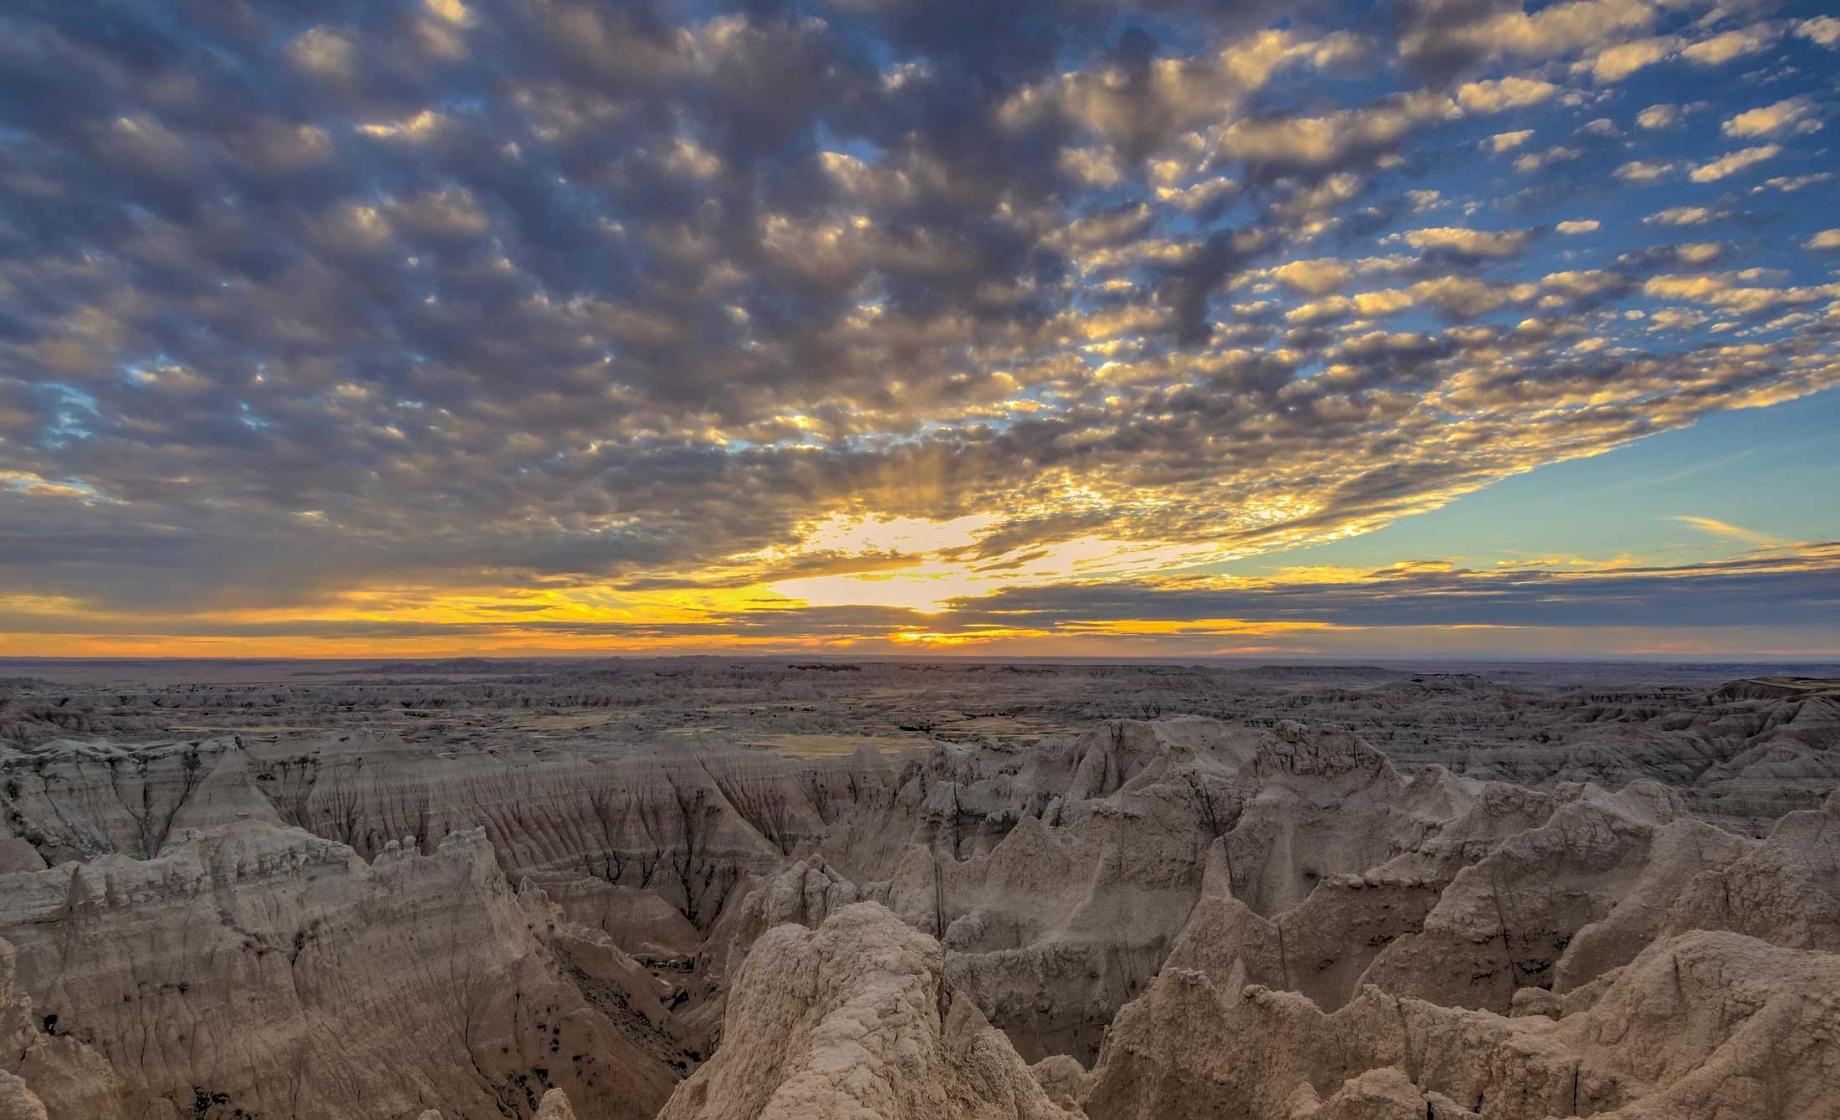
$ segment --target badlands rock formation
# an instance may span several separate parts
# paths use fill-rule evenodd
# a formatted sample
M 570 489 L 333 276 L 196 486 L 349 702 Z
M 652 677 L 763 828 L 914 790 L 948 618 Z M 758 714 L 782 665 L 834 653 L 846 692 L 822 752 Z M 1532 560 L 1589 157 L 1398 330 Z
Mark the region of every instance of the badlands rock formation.
M 28 992 L 43 1033 L 94 1045 L 131 1085 L 171 1103 L 171 1115 L 333 1117 L 414 1115 L 431 1106 L 457 1116 L 524 1115 L 551 1086 L 562 1086 L 598 1116 L 650 1117 L 675 1079 L 664 1039 L 651 1037 L 641 1018 L 626 1022 L 595 1012 L 587 985 L 570 984 L 557 956 L 539 940 L 548 918 L 510 890 L 481 831 L 452 834 L 430 855 L 392 845 L 367 864 L 341 843 L 250 819 L 184 837 L 148 861 L 113 855 L 10 876 L 0 888 L 0 928 L 13 947 L 16 988 Z M 143 1107 L 83 1115 L 160 1115 Z
M 1840 1118 L 1840 802 L 1833 686 L 1769 680 L 1602 702 L 1603 731 L 1516 752 L 1487 710 L 1511 690 L 1465 678 L 1291 683 L 1256 718 L 1099 721 L 1072 735 L 927 731 L 920 716 L 850 735 L 822 696 L 796 702 L 805 731 L 748 708 L 766 733 L 691 734 L 604 717 L 591 681 L 560 679 L 394 683 L 119 691 L 120 707 L 195 735 L 132 728 L 96 688 L 51 707 L 41 685 L 6 702 L 14 712 L 82 710 L 83 738 L 44 736 L 15 720 L 0 771 L 0 1119 L 574 1117 L 1256 1118 Z M 1485 746 L 1417 758 L 1387 706 L 1412 693 L 1465 692 Z M 347 697 L 314 726 L 275 722 L 306 693 Z M 1454 719 L 1456 700 L 1422 699 L 1416 711 Z M 242 694 L 241 726 L 206 719 Z M 715 703 L 752 703 L 725 680 Z M 427 712 L 468 712 L 436 732 Z M 397 711 L 364 698 L 395 687 Z
M 1491 666 L 1482 674 L 1326 666 L 1245 668 L 1153 665 L 814 664 L 686 658 L 563 663 L 462 661 L 327 669 L 323 663 L 129 663 L 78 668 L 57 661 L 12 670 L 43 675 L 0 680 L 0 743 L 29 747 L 61 739 L 127 743 L 241 732 L 289 797 L 303 796 L 359 835 L 375 829 L 378 844 L 402 834 L 396 822 L 352 814 L 349 795 L 383 782 L 397 787 L 401 813 L 417 814 L 426 762 L 505 764 L 563 749 L 589 765 L 628 757 L 636 746 L 762 747 L 802 753 L 855 741 L 890 749 L 956 743 L 1026 742 L 1080 732 L 1106 719 L 1201 715 L 1265 728 L 1282 719 L 1349 729 L 1409 774 L 1434 762 L 1466 776 L 1537 786 L 1587 780 L 1614 790 L 1645 776 L 1684 790 L 1699 815 L 1751 832 L 1793 809 L 1809 808 L 1840 780 L 1840 764 L 1829 749 L 1840 732 L 1840 689 L 1827 666 L 1822 677 L 1743 677 L 1737 666 Z M 456 783 L 465 767 L 435 766 Z M 366 776 L 357 759 L 394 775 Z M 450 803 L 434 795 L 427 811 L 439 813 Z M 415 755 L 405 773 L 389 763 Z M 446 777 L 432 794 L 454 792 Z
M 971 1001 L 947 981 L 943 947 L 875 903 L 845 905 L 814 931 L 795 924 L 778 926 L 757 940 L 737 979 L 727 1016 L 728 1045 L 671 1096 L 659 1120 L 842 1120 L 849 1117 L 921 1118 L 1002 1117 L 1018 1120 L 1067 1120 L 1069 1112 L 1052 1103 L 1004 1035 L 991 1027 Z

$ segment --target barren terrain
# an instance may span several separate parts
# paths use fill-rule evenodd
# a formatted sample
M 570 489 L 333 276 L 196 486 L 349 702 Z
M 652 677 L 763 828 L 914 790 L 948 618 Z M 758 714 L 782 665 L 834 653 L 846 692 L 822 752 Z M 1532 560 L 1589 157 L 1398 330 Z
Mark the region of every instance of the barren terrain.
M 1832 666 L 1491 665 L 1378 667 L 680 661 L 365 663 L 7 663 L 0 672 L 0 1053 L 0 1118 L 368 1118 L 915 1117 L 1262 1118 L 1840 1118 L 1840 683 Z

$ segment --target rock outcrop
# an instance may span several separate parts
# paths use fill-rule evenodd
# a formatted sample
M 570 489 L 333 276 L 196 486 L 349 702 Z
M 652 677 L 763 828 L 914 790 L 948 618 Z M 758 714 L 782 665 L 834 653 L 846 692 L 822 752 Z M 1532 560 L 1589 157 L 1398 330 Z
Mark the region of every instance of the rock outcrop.
M 65 1117 L 101 1120 L 176 1120 L 182 1114 L 170 1103 L 129 1083 L 103 1056 L 61 1027 L 57 1014 L 37 1011 L 15 984 L 16 953 L 12 945 L 0 939 L 0 1120 L 54 1120 Z
M 70 859 L 83 860 L 114 853 L 145 859 L 161 854 L 169 843 L 190 833 L 244 819 L 280 825 L 278 812 L 251 780 L 247 757 L 234 737 L 134 748 L 108 743 L 59 741 L 33 753 L 4 758 L 4 819 L 0 823 L 0 870 L 35 870 Z
M 774 928 L 757 940 L 730 993 L 722 1051 L 675 1091 L 659 1120 L 1043 1120 L 1068 1120 L 1075 1115 L 1052 1102 L 1004 1035 L 990 1026 L 973 1004 L 949 987 L 942 946 L 873 902 L 844 906 L 814 930 L 790 924 Z
M 1265 1118 L 1840 1117 L 1823 1086 L 1840 1067 L 1833 1011 L 1840 994 L 1840 794 L 1810 799 L 1840 731 L 1829 685 L 1756 679 L 1718 690 L 1577 690 L 1529 698 L 1479 678 L 1381 674 L 1292 679 L 1232 699 L 1259 705 L 1256 719 L 1102 720 L 1071 736 L 971 733 L 983 716 L 936 707 L 929 751 L 788 730 L 794 746 L 657 731 L 655 710 L 599 676 L 318 685 L 161 694 L 198 721 L 229 711 L 258 730 L 177 739 L 146 694 L 63 696 L 41 681 L 7 703 L 19 716 L 0 754 L 0 934 L 12 947 L 0 998 L 0 1119 L 344 1120 L 714 1117 Z M 817 705 L 750 708 L 736 723 L 836 719 Z M 314 695 L 339 697 L 334 727 L 293 728 Z M 46 727 L 87 734 L 132 728 L 157 742 L 59 738 Z M 1447 749 L 1463 725 L 1484 738 L 1467 753 Z M 405 715 L 382 718 L 390 688 Z
M 1243 970 L 1218 982 L 1190 969 L 1167 969 L 1150 992 L 1120 1013 L 1084 1105 L 1094 1120 L 1230 1117 L 1264 1120 L 1351 1115 L 1526 1120 L 1579 1115 L 1650 1120 L 1786 1120 L 1840 1115 L 1840 1086 L 1832 1076 L 1840 1057 L 1840 956 L 1771 946 L 1742 935 L 1701 931 L 1657 942 L 1587 995 L 1555 1006 L 1556 1014 L 1515 1017 L 1442 1006 L 1368 987 L 1349 1005 L 1328 1014 L 1300 995 L 1242 983 Z
M 129 1085 L 198 1120 L 254 1115 L 311 1118 L 412 1115 L 429 1106 L 457 1118 L 528 1114 L 548 1087 L 564 1087 L 597 1117 L 652 1116 L 677 1076 L 657 1052 L 632 1041 L 635 1023 L 615 1023 L 569 982 L 532 925 L 530 910 L 509 888 L 482 831 L 451 834 L 430 854 L 392 843 L 368 865 L 343 844 L 262 821 L 243 821 L 192 835 L 152 860 L 117 855 L 0 877 L 0 933 L 16 946 L 16 986 L 57 1032 L 95 1049 Z M 53 1120 L 75 1120 L 98 1113 L 53 1109 Z

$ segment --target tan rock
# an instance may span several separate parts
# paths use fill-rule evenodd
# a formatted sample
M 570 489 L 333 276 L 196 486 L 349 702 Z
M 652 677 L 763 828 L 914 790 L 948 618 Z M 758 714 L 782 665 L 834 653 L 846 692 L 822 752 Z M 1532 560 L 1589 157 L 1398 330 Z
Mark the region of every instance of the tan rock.
M 943 951 L 932 938 L 909 927 L 880 905 L 866 902 L 842 908 L 814 931 L 800 926 L 778 926 L 757 940 L 730 993 L 722 1050 L 674 1093 L 659 1120 L 843 1120 L 847 1118 L 902 1120 L 1014 1117 L 1018 1120 L 1068 1120 L 1069 1112 L 1051 1102 L 1005 1037 L 991 1027 L 967 1000 L 954 996 L 945 983 Z
M 561 1089 L 550 1089 L 543 1096 L 533 1120 L 576 1120 L 576 1114 L 572 1108 L 567 1097 Z
M 1840 885 L 1840 797 L 1744 836 L 1693 814 L 1715 799 L 1725 823 L 1787 798 L 1838 729 L 1829 692 L 1753 681 L 1682 720 L 1685 759 L 1621 732 L 1653 695 L 1591 695 L 1568 743 L 1438 757 L 1490 781 L 1423 764 L 1408 777 L 1358 735 L 1306 722 L 1112 721 L 1041 743 L 966 742 L 890 759 L 867 749 L 820 759 L 672 744 L 558 750 L 517 739 L 468 751 L 370 729 L 248 745 L 230 737 L 139 746 L 51 739 L 1 749 L 0 933 L 17 941 L 18 977 L 0 1044 L 0 1104 L 34 1120 L 168 1118 L 246 1108 L 274 1120 L 648 1116 L 669 1096 L 666 1117 L 1117 1118 L 1544 1120 L 1570 1114 L 1697 1120 L 1832 1118 Z M 1344 695 L 1342 721 L 1381 701 L 1461 718 L 1501 692 L 1475 680 L 1426 676 Z
M 1605 985 L 1593 1004 L 1554 1018 L 1510 1018 L 1390 996 L 1371 986 L 1342 1010 L 1327 1015 L 1296 994 L 1212 982 L 1200 973 L 1169 969 L 1146 996 L 1120 1014 L 1084 1105 L 1094 1120 L 1221 1115 L 1274 1120 L 1296 1115 L 1299 1095 L 1311 1086 L 1357 1081 L 1337 1107 L 1396 1110 L 1410 1102 L 1400 1076 L 1416 1088 L 1419 1117 L 1440 1095 L 1494 1120 L 1532 1120 L 1577 1114 L 1637 1118 L 1787 1120 L 1840 1115 L 1840 1085 L 1830 1075 L 1840 1061 L 1840 956 L 1770 946 L 1738 934 L 1697 932 L 1652 945 Z
M 0 878 L 0 930 L 17 945 L 17 982 L 40 1016 L 55 1015 L 59 1031 L 87 1040 L 129 1084 L 189 1113 L 196 1098 L 219 1109 L 306 1120 L 411 1114 L 433 1105 L 452 1117 L 487 1117 L 553 1083 L 568 1086 L 605 1117 L 648 1117 L 668 1093 L 674 1072 L 586 1002 L 529 927 L 527 912 L 506 884 L 482 832 L 451 834 L 429 855 L 391 843 L 368 865 L 342 844 L 258 821 L 242 821 L 193 836 L 144 862 L 117 855 Z M 22 1074 L 44 1096 L 37 1075 Z

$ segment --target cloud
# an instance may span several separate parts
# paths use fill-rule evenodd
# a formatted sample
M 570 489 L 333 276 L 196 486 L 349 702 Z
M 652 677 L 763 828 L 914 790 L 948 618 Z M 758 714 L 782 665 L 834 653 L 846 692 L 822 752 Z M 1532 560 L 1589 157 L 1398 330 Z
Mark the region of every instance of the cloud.
M 381 140 L 396 140 L 411 143 L 421 143 L 431 141 L 448 122 L 443 115 L 431 109 L 424 108 L 404 117 L 394 120 L 367 121 L 356 125 L 356 131 L 365 136 Z
M 1796 24 L 1794 31 L 1795 35 L 1822 46 L 1832 47 L 1840 44 L 1840 19 L 1826 16 L 1820 16 L 1803 20 Z
M 1318 295 L 1333 291 L 1345 285 L 1354 272 L 1345 261 L 1332 260 L 1303 260 L 1291 262 L 1272 270 L 1274 276 L 1293 289 L 1307 294 Z
M 1146 49 L 1117 53 L 1102 63 L 1015 90 L 997 109 L 999 118 L 1009 129 L 1024 129 L 1054 118 L 1134 154 L 1150 153 L 1183 131 L 1213 121 L 1239 107 L 1285 71 L 1293 67 L 1323 68 L 1348 62 L 1360 53 L 1359 40 L 1343 33 L 1316 40 L 1270 29 L 1231 39 L 1214 49 L 1185 56 L 1152 54 Z
M 1696 183 L 1712 182 L 1724 179 L 1753 165 L 1773 158 L 1782 152 L 1779 144 L 1768 144 L 1744 149 L 1694 167 L 1689 174 L 1689 178 Z
M 1510 76 L 1499 79 L 1466 83 L 1457 90 L 1456 99 L 1463 110 L 1472 113 L 1492 114 L 1515 108 L 1521 108 L 1542 103 L 1558 93 L 1560 87 L 1544 81 Z
M 1670 515 L 1667 519 L 1687 525 L 1707 534 L 1735 540 L 1757 549 L 1779 549 L 1789 546 L 1793 543 L 1782 538 L 1748 529 L 1708 517 L 1688 515 Z
M 1727 31 L 1684 47 L 1680 52 L 1682 58 L 1699 65 L 1710 66 L 1722 65 L 1734 59 L 1762 51 L 1777 39 L 1777 30 L 1767 25 L 1756 25 L 1751 27 Z
M 1233 121 L 1222 133 L 1216 149 L 1219 157 L 1278 170 L 1333 167 L 1389 151 L 1421 123 L 1455 118 L 1461 110 L 1447 99 L 1427 92 L 1391 98 L 1372 105 L 1312 117 L 1280 116 Z
M 330 27 L 314 27 L 299 33 L 286 44 L 284 54 L 293 66 L 307 74 L 324 81 L 346 84 L 353 82 L 358 76 L 357 68 L 358 52 L 354 37 L 348 31 Z
M 1551 273 L 1542 278 L 1541 285 L 1575 299 L 1588 301 L 1607 295 L 1617 295 L 1626 291 L 1630 284 L 1629 278 L 1621 273 L 1600 269 L 1585 270 L 1567 270 Z
M 1636 117 L 1637 125 L 1646 130 L 1657 130 L 1671 128 L 1681 120 L 1681 111 L 1679 106 L 1671 104 L 1656 104 L 1642 110 Z
M 1711 263 L 1722 258 L 1728 249 L 1725 245 L 1714 242 L 1684 242 L 1672 246 L 1672 252 L 1679 263 L 1687 265 L 1702 265 Z
M 1670 299 L 1681 299 L 1717 306 L 1739 314 L 1757 314 L 1774 310 L 1783 306 L 1798 306 L 1840 297 L 1840 284 L 1774 286 L 1761 282 L 1764 278 L 1753 270 L 1734 273 L 1706 273 L 1694 275 L 1665 274 L 1651 277 L 1644 283 L 1644 290 L 1654 296 Z
M 1666 208 L 1649 215 L 1643 219 L 1645 224 L 1667 226 L 1694 226 L 1706 224 L 1729 216 L 1721 212 L 1708 207 L 1683 206 Z
M 1642 0 L 1570 0 L 1529 12 L 1517 4 L 1511 6 L 1422 3 L 1415 6 L 1415 21 L 1401 40 L 1401 55 L 1423 66 L 1454 65 L 1503 56 L 1537 59 L 1554 58 L 1651 28 L 1661 15 L 1657 7 Z
M 1555 145 L 1541 151 L 1524 154 L 1514 161 L 1515 170 L 1522 173 L 1530 173 L 1553 164 L 1573 161 L 1582 157 L 1584 153 L 1582 148 L 1566 145 Z
M 819 606 L 781 599 L 765 609 L 740 609 L 734 599 L 676 587 L 634 595 L 686 595 L 705 604 L 671 618 L 634 622 L 598 620 L 569 613 L 567 602 L 548 598 L 482 605 L 466 618 L 153 619 L 156 624 L 203 649 L 262 648 L 308 653 L 355 642 L 388 649 L 604 649 L 611 643 L 628 650 L 749 649 L 762 652 L 833 649 L 857 654 L 949 650 L 986 654 L 1218 652 L 1222 640 L 1309 652 L 1451 650 L 1483 631 L 1486 653 L 1524 649 L 1528 638 L 1578 654 L 1679 645 L 1706 634 L 1702 655 L 1716 655 L 1739 632 L 1751 641 L 1827 652 L 1840 584 L 1840 545 L 1820 543 L 1767 549 L 1731 559 L 1673 566 L 1538 562 L 1479 570 L 1440 560 L 1415 560 L 1377 568 L 1290 568 L 1268 577 L 1059 582 L 956 597 L 934 612 L 898 607 Z M 44 600 L 0 605 L 0 622 L 9 633 L 102 639 L 119 652 L 134 652 L 144 619 L 65 613 L 68 604 Z
M 1825 229 L 1815 233 L 1804 242 L 1804 247 L 1813 250 L 1821 250 L 1840 249 L 1840 229 Z
M 1793 129 L 1797 132 L 1819 130 L 1821 122 L 1812 118 L 1813 104 L 1809 98 L 1800 96 L 1783 99 L 1771 105 L 1755 108 L 1735 115 L 1723 123 L 1721 130 L 1727 136 L 1747 138 L 1775 134 Z
M 1650 182 L 1670 175 L 1681 169 L 1678 163 L 1637 160 L 1625 162 L 1616 171 L 1617 177 L 1630 182 Z
M 1600 50 L 1588 64 L 1580 64 L 1580 68 L 1587 70 L 1598 84 L 1609 84 L 1621 81 L 1636 72 L 1670 57 L 1676 52 L 1677 41 L 1670 38 L 1652 38 L 1622 43 Z
M 1798 192 L 1811 186 L 1831 180 L 1834 176 L 1832 172 L 1819 172 L 1804 175 L 1772 177 L 1750 188 L 1750 193 L 1756 194 L 1768 191 L 1776 191 L 1787 194 Z
M 1531 240 L 1532 232 L 1528 230 L 1483 231 L 1459 227 L 1430 227 L 1407 231 L 1400 235 L 1411 247 L 1426 251 L 1444 251 L 1474 257 L 1506 257 L 1520 253 Z
M 482 0 L 347 5 L 329 13 L 278 0 L 249 0 L 223 20 L 198 7 L 37 5 L 0 14 L 0 147 L 0 596 L 119 634 L 208 634 L 214 625 L 355 634 L 386 616 L 422 636 L 498 633 L 482 607 L 551 602 L 576 636 L 727 634 L 785 637 L 862 620 L 788 602 L 779 583 L 914 626 L 900 606 L 999 588 L 1138 578 L 1367 532 L 1541 465 L 1602 452 L 1717 411 L 1804 396 L 1837 384 L 1819 259 L 1766 257 L 1763 237 L 1640 249 L 1569 212 L 1577 196 L 1476 163 L 1478 145 L 1577 169 L 1606 216 L 1631 203 L 1616 160 L 1686 172 L 1679 136 L 1610 136 L 1603 91 L 1575 88 L 1568 67 L 1626 43 L 1687 36 L 1700 10 L 1598 0 L 1535 7 L 1409 5 L 1397 25 L 1350 6 L 1296 21 L 1272 6 L 1121 11 L 1077 2 L 702 6 Z M 952 541 L 843 549 L 823 536 L 836 521 L 957 532 Z M 1821 100 L 1814 66 L 1772 79 L 1768 101 Z M 1741 119 L 1751 95 L 1708 87 L 1707 120 Z M 1668 200 L 1712 218 L 1740 210 L 1729 198 Z M 1799 164 L 1770 195 L 1823 181 Z M 751 602 L 805 612 L 750 621 Z
M 1244 622 L 1306 622 L 1343 627 L 1451 626 L 1617 627 L 1624 626 L 1831 625 L 1840 583 L 1840 549 L 1825 543 L 1777 555 L 1672 567 L 1606 565 L 1556 570 L 1535 566 L 1480 572 L 1433 561 L 1370 571 L 1333 571 L 1175 587 L 1140 583 L 1097 587 L 1069 586 L 1010 591 L 958 606 L 968 617 L 1042 629 L 1123 620 L 1235 619 Z
M 1660 62 L 1677 58 L 1699 66 L 1716 66 L 1765 50 L 1778 36 L 1777 28 L 1766 23 L 1727 31 L 1690 43 L 1677 34 L 1626 39 L 1602 47 L 1572 66 L 1574 73 L 1588 73 L 1600 85 L 1613 84 Z M 1643 127 L 1667 127 L 1674 117 L 1665 106 L 1656 106 L 1660 113 L 1655 124 Z

